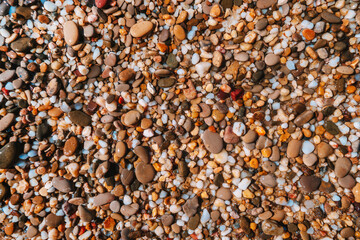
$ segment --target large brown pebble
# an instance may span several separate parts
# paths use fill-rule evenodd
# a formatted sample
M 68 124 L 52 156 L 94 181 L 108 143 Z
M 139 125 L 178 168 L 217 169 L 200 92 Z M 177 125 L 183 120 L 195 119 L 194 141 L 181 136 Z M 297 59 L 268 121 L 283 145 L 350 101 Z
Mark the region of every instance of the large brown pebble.
M 279 161 L 280 159 L 280 151 L 278 147 L 279 146 L 273 146 L 272 149 L 272 153 L 269 159 L 272 161 Z
M 58 227 L 62 222 L 63 224 L 64 219 L 63 216 L 58 216 L 52 213 L 50 213 L 45 219 L 45 225 L 51 227 Z
M 149 183 L 153 180 L 156 174 L 155 170 L 151 164 L 147 164 L 143 162 L 141 162 L 136 166 L 135 171 L 135 175 L 139 182 L 144 184 Z
M 15 74 L 16 71 L 14 70 L 7 70 L 3 72 L 0 75 L 0 82 L 5 82 L 11 80 Z
M 70 46 L 72 46 L 76 44 L 79 38 L 79 31 L 76 23 L 72 21 L 66 21 L 63 27 L 64 35 L 65 42 Z
M 115 201 L 115 196 L 112 194 L 108 192 L 106 193 L 102 193 L 100 194 L 95 197 L 94 198 L 93 202 L 95 206 L 101 206 L 109 203 L 113 201 L 114 199 Z
M 340 232 L 340 234 L 343 238 L 347 238 L 354 237 L 355 233 L 355 230 L 354 229 L 350 227 L 345 227 L 347 228 L 343 228 Z
M 134 148 L 134 152 L 143 162 L 148 163 L 150 162 L 149 152 L 148 151 L 145 147 L 142 146 L 138 146 Z
M 229 188 L 221 187 L 221 188 L 217 190 L 216 194 L 216 198 L 217 197 L 224 200 L 230 200 L 232 198 L 232 194 L 230 189 Z
M 336 68 L 336 71 L 341 74 L 343 74 L 350 75 L 354 73 L 354 69 L 352 67 L 348 66 L 340 66 Z
M 65 142 L 63 151 L 64 153 L 64 155 L 68 156 L 72 156 L 74 154 L 78 147 L 78 141 L 76 137 L 74 136 L 71 137 Z
M 309 192 L 310 193 L 315 191 L 318 190 L 321 183 L 321 179 L 313 175 L 311 176 L 302 176 L 300 179 L 300 183 L 305 192 Z
M 139 204 L 135 203 L 128 205 L 123 205 L 120 210 L 121 214 L 127 217 L 129 217 L 135 214 L 136 214 L 136 213 L 139 209 Z
M 277 3 L 277 0 L 259 0 L 256 2 L 256 6 L 261 9 L 265 9 L 268 8 Z
M 240 137 L 237 136 L 233 131 L 231 126 L 227 126 L 225 129 L 224 136 L 224 141 L 225 143 L 229 143 L 234 144 L 239 142 L 240 141 Z
M 91 125 L 91 117 L 85 113 L 80 111 L 73 111 L 69 113 L 69 117 L 72 122 L 78 125 L 83 127 Z
M 134 79 L 135 75 L 135 71 L 132 69 L 126 69 L 122 71 L 119 75 L 119 80 L 123 82 L 127 82 Z
M 185 39 L 186 38 L 186 34 L 184 29 L 179 25 L 175 25 L 173 30 L 174 32 L 175 37 L 179 40 L 181 41 Z
M 252 143 L 256 141 L 257 137 L 257 133 L 253 130 L 249 130 L 242 138 L 242 140 L 246 143 Z
M 354 187 L 356 185 L 356 181 L 353 176 L 349 175 L 345 175 L 347 176 L 338 179 L 338 182 L 341 187 L 350 189 Z
M 306 111 L 302 113 L 297 117 L 296 117 L 294 121 L 295 125 L 299 126 L 297 127 L 302 127 L 302 126 L 313 118 L 314 114 L 313 112 L 309 110 L 310 111 Z
M 133 171 L 131 170 L 123 169 L 121 172 L 121 180 L 122 184 L 126 186 L 132 184 L 134 180 L 134 178 L 135 176 Z
M 90 222 L 94 219 L 94 215 L 92 211 L 88 210 L 88 209 L 81 205 L 79 205 L 78 208 L 78 213 L 81 220 L 86 223 L 89 222 Z
M 73 190 L 73 186 L 72 182 L 62 177 L 57 176 L 59 177 L 54 177 L 52 181 L 52 186 L 59 191 L 64 193 L 68 193 L 72 191 Z
M 290 158 L 294 158 L 298 156 L 299 155 L 302 144 L 302 141 L 294 139 L 293 139 L 288 143 L 287 152 L 287 156 Z
M 54 118 L 60 117 L 63 113 L 63 111 L 59 108 L 55 107 L 53 108 L 48 111 L 48 115 L 51 117 L 56 117 Z
M 121 158 L 125 156 L 127 150 L 127 146 L 126 145 L 123 141 L 118 141 L 120 142 L 117 142 L 115 149 L 115 153 L 117 157 Z
M 144 21 L 134 24 L 130 29 L 130 33 L 132 36 L 133 37 L 142 37 L 146 35 L 150 32 L 152 31 L 153 27 L 153 23 L 149 21 Z
M 141 113 L 136 110 L 131 110 L 122 116 L 122 121 L 125 126 L 129 126 L 130 127 L 138 123 L 141 117 Z
M 284 230 L 278 223 L 272 220 L 265 220 L 264 222 L 263 220 L 261 227 L 263 231 L 266 235 L 277 236 L 283 234 Z
M 321 143 L 317 145 L 316 150 L 317 148 L 317 153 L 319 158 L 325 158 L 332 154 L 333 154 L 334 150 L 328 143 L 322 142 Z
M 340 178 L 342 178 L 346 176 L 349 172 L 350 171 L 352 166 L 352 162 L 347 158 L 343 157 L 340 157 L 336 162 L 334 172 L 335 170 L 335 175 Z
M 223 149 L 223 141 L 219 134 L 211 131 L 209 130 L 207 130 L 203 133 L 202 138 L 205 148 L 212 153 L 216 154 L 221 152 Z
M 273 54 L 269 54 L 265 56 L 265 60 L 264 60 L 266 65 L 271 66 L 273 66 L 279 63 L 280 61 L 280 57 L 277 55 Z
M 265 187 L 269 187 L 272 188 L 276 187 L 277 183 L 276 178 L 274 174 L 270 173 L 271 174 L 264 175 L 260 177 L 260 181 Z
M 321 13 L 321 17 L 325 20 L 330 23 L 340 23 L 341 21 L 341 19 L 334 14 L 327 11 L 325 11 Z
M 170 226 L 174 221 L 174 216 L 173 216 L 169 214 L 166 214 L 161 217 L 161 221 L 164 226 Z
M 38 229 L 37 228 L 33 226 L 29 226 L 27 229 L 27 230 L 26 234 L 27 238 L 31 238 L 35 237 L 38 233 Z
M 4 131 L 6 129 L 13 123 L 15 119 L 15 115 L 13 113 L 10 113 L 6 114 L 2 119 L 1 117 L 0 124 L 0 132 Z
M 187 200 L 183 206 L 183 210 L 188 217 L 190 217 L 196 214 L 199 206 L 199 201 L 197 196 L 196 196 L 192 198 Z

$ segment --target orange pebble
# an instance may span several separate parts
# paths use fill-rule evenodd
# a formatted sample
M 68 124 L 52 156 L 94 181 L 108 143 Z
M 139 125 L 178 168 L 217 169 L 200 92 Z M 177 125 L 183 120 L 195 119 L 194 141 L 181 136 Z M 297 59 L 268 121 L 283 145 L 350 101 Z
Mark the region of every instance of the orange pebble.
M 350 94 L 355 92 L 356 91 L 356 87 L 352 85 L 349 86 L 348 85 L 346 89 L 349 94 L 350 92 Z
M 313 30 L 309 29 L 304 29 L 302 32 L 302 33 L 305 38 L 305 39 L 310 41 L 314 39 L 315 37 L 315 32 Z

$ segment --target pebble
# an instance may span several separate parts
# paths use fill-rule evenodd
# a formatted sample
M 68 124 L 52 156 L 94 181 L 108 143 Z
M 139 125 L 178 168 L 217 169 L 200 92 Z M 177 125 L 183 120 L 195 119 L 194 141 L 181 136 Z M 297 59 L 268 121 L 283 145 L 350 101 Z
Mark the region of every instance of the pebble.
M 135 174 L 137 179 L 140 183 L 146 184 L 152 182 L 156 174 L 155 170 L 151 164 L 147 164 L 143 162 L 141 162 L 136 166 L 135 170 Z
M 302 152 L 305 154 L 309 154 L 315 150 L 315 146 L 309 141 L 304 141 L 302 144 Z
M 314 165 L 317 161 L 317 156 L 313 153 L 307 153 L 309 154 L 304 154 L 303 157 L 303 161 L 306 166 L 310 166 L 309 167 Z
M 336 71 L 341 74 L 343 74 L 350 75 L 354 73 L 354 69 L 349 66 L 340 66 L 336 68 Z
M 26 234 L 27 238 L 31 238 L 35 237 L 38 233 L 38 229 L 37 228 L 33 226 L 29 226 L 27 229 Z
M 124 142 L 120 141 L 118 142 L 117 143 L 115 149 L 115 153 L 117 157 L 122 158 L 126 155 L 127 149 L 126 144 Z
M 72 21 L 66 21 L 63 27 L 64 35 L 65 42 L 70 46 L 74 46 L 78 41 L 79 37 L 79 32 L 78 27 L 76 23 Z
M 179 25 L 175 25 L 173 30 L 174 32 L 175 37 L 179 40 L 181 41 L 185 39 L 186 38 L 186 34 L 184 29 Z
M 211 131 L 210 130 L 206 130 L 202 135 L 202 139 L 204 143 L 205 148 L 212 153 L 216 154 L 221 152 L 223 149 L 223 141 L 219 134 Z
M 95 3 L 96 7 L 100 8 L 100 9 L 106 6 L 107 2 L 107 0 L 95 0 Z
M 323 11 L 321 14 L 321 17 L 326 21 L 330 23 L 340 23 L 341 21 L 341 19 L 334 14 L 327 11 Z
M 95 32 L 95 28 L 91 25 L 87 25 L 83 27 L 84 36 L 90 38 L 94 36 Z
M 0 149 L 0 169 L 6 169 L 12 167 L 12 166 L 17 158 L 17 157 L 19 154 L 19 147 L 17 143 L 15 142 L 10 142 Z
M 0 203 L 4 197 L 5 197 L 7 193 L 7 189 L 4 185 L 4 184 L 1 183 L 0 186 Z
M 127 82 L 133 80 L 135 76 L 135 71 L 132 69 L 126 69 L 122 71 L 119 75 L 119 80 L 123 82 Z
M 93 202 L 95 206 L 100 206 L 111 203 L 114 199 L 115 201 L 115 196 L 112 194 L 108 192 L 104 193 L 101 193 L 98 195 L 94 197 Z
M 55 12 L 57 9 L 57 7 L 55 3 L 49 1 L 45 1 L 44 3 L 44 7 L 47 11 L 51 12 Z
M 4 71 L 4 72 L 0 74 L 0 82 L 6 82 L 10 80 L 15 76 L 15 72 L 17 71 L 14 70 L 8 70 Z
M 169 214 L 164 214 L 166 215 L 161 216 L 161 223 L 165 226 L 171 226 L 169 225 L 173 224 L 174 220 L 174 216 L 173 216 Z
M 15 119 L 15 115 L 13 113 L 10 113 L 6 114 L 2 119 L 1 117 L 0 124 L 0 132 L 4 131 L 5 130 L 13 123 Z
M 313 175 L 309 176 L 301 176 L 300 181 L 300 183 L 304 191 L 307 192 L 311 193 L 319 189 L 321 183 L 321 179 Z
M 68 113 L 70 119 L 73 123 L 78 125 L 84 127 L 91 125 L 91 117 L 85 113 L 80 111 L 72 111 Z
M 246 143 L 252 143 L 256 141 L 257 137 L 257 135 L 255 131 L 253 130 L 249 130 L 242 138 L 242 140 Z
M 91 222 L 94 218 L 94 214 L 89 210 L 85 207 L 81 205 L 79 205 L 78 208 L 78 213 L 81 220 L 81 221 L 86 223 Z
M 144 36 L 151 32 L 153 28 L 153 23 L 149 21 L 143 21 L 135 24 L 130 28 L 130 33 L 132 36 L 133 37 L 139 38 Z
M 207 62 L 201 62 L 195 65 L 195 69 L 198 74 L 200 77 L 204 77 L 207 74 L 211 67 L 211 63 Z
M 349 227 L 347 227 L 343 228 L 340 232 L 340 235 L 344 238 L 348 238 L 356 236 L 355 235 L 355 230 L 353 228 Z
M 138 123 L 141 117 L 141 114 L 136 110 L 132 110 L 123 115 L 123 121 L 124 125 L 129 126 L 130 126 L 134 125 Z
M 134 204 L 127 205 L 123 205 L 120 210 L 121 214 L 127 217 L 129 217 L 135 214 L 139 209 L 139 205 L 136 203 L 132 203 Z
M 195 215 L 189 218 L 188 226 L 190 230 L 195 230 L 198 226 L 200 222 L 200 218 L 199 214 L 195 214 Z
M 341 187 L 351 189 L 356 185 L 356 181 L 355 181 L 354 177 L 351 176 L 351 175 L 347 175 L 344 177 L 342 177 L 338 179 L 338 182 Z
M 299 116 L 295 118 L 294 123 L 295 124 L 299 127 L 301 127 L 306 123 L 308 122 L 313 118 L 314 114 L 313 112 L 309 110 L 310 111 L 305 111 L 299 115 Z
M 262 30 L 266 28 L 268 24 L 268 22 L 267 18 L 263 17 L 265 18 L 261 18 L 260 21 L 259 19 L 255 25 L 256 29 L 258 30 Z
M 316 150 L 317 148 L 317 154 L 319 158 L 325 158 L 331 155 L 334 151 L 332 147 L 327 143 L 323 142 L 321 142 L 321 143 L 317 145 Z
M 174 78 L 162 78 L 158 80 L 158 86 L 162 88 L 168 88 L 174 86 L 176 82 L 176 79 Z
M 190 217 L 194 216 L 197 212 L 197 210 L 199 206 L 199 201 L 197 197 L 193 197 L 193 198 L 188 199 L 183 206 L 182 205 L 183 210 L 188 217 Z
M 65 143 L 63 151 L 65 156 L 72 156 L 74 154 L 78 147 L 78 141 L 76 137 L 73 136 L 69 138 Z
M 68 193 L 73 191 L 73 186 L 72 182 L 62 177 L 54 177 L 52 180 L 52 186 L 59 191 L 64 193 Z
M 298 156 L 300 152 L 302 144 L 302 141 L 293 139 L 288 143 L 287 152 L 287 156 L 290 158 L 294 158 Z
M 234 144 L 239 142 L 240 141 L 240 137 L 239 137 L 234 133 L 232 128 L 231 126 L 227 126 L 225 129 L 224 136 L 224 141 L 225 143 L 229 143 Z
M 33 46 L 32 41 L 30 38 L 26 37 L 22 38 L 20 38 L 14 41 L 10 44 L 10 48 L 15 51 L 18 52 L 25 52 L 31 48 Z
M 352 166 L 352 162 L 347 158 L 343 157 L 339 157 L 341 158 L 338 158 L 335 164 L 335 168 L 334 170 L 335 174 L 338 178 L 342 178 L 346 176 L 349 172 L 350 171 Z
M 135 175 L 133 171 L 131 170 L 123 169 L 121 172 L 121 180 L 122 184 L 126 186 L 132 184 L 135 178 Z
M 45 219 L 45 225 L 51 227 L 55 227 L 53 228 L 57 227 L 64 222 L 64 217 L 62 216 L 58 216 L 52 213 L 51 213 L 47 215 Z
M 217 197 L 224 200 L 230 200 L 232 198 L 232 194 L 229 188 L 227 188 L 221 187 L 221 188 L 217 190 L 216 194 L 216 198 Z
M 266 65 L 271 66 L 273 66 L 279 63 L 280 61 L 280 57 L 277 55 L 273 54 L 269 54 L 267 55 L 266 55 L 264 60 Z
M 144 147 L 142 146 L 138 146 L 134 148 L 134 153 L 145 163 L 149 163 L 150 161 L 149 151 Z
M 268 219 L 268 220 L 263 221 L 261 225 L 262 231 L 267 235 L 275 236 L 279 236 L 279 235 L 283 234 L 284 230 L 281 226 L 279 226 L 277 222 Z
M 268 175 L 264 175 L 260 177 L 260 181 L 265 187 L 269 187 L 272 188 L 276 187 L 277 184 L 275 175 L 273 174 L 266 174 Z

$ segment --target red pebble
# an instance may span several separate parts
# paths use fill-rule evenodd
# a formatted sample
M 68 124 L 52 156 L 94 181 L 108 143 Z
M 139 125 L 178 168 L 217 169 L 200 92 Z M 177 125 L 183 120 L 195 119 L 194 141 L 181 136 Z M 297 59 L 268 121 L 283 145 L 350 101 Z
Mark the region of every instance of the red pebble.
M 232 91 L 230 95 L 231 95 L 232 100 L 235 101 L 242 97 L 243 91 L 242 89 L 236 89 Z
M 119 105 L 120 104 L 123 104 L 124 102 L 124 101 L 123 97 L 120 96 L 118 100 Z
M 1 89 L 3 93 L 7 96 L 9 95 L 9 91 L 4 87 Z
M 107 0 L 95 0 L 95 4 L 98 8 L 102 8 L 107 4 Z

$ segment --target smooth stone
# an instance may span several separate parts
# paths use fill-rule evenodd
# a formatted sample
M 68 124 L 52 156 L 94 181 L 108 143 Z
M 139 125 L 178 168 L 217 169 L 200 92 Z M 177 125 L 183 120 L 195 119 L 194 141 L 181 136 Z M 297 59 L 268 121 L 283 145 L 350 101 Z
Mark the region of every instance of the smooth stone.
M 55 227 L 53 228 L 57 227 L 64 222 L 64 217 L 62 216 L 58 216 L 52 213 L 51 213 L 47 215 L 45 219 L 45 225 L 51 227 Z
M 355 235 L 355 231 L 354 229 L 350 227 L 345 227 L 347 228 L 343 228 L 340 232 L 340 235 L 344 238 L 348 238 L 356 236 Z
M 167 41 L 170 35 L 170 33 L 168 29 L 164 29 L 160 32 L 159 36 L 159 40 L 160 42 L 164 42 Z
M 189 169 L 186 162 L 184 161 L 179 161 L 178 166 L 179 175 L 182 177 L 187 177 L 189 173 Z
M 90 222 L 94 219 L 94 215 L 92 211 L 91 211 L 85 207 L 81 205 L 79 205 L 78 208 L 78 213 L 81 220 L 81 221 L 86 223 Z
M 174 221 L 174 216 L 169 214 L 164 214 L 166 215 L 161 216 L 161 223 L 165 226 L 170 226 Z
M 354 69 L 352 67 L 348 66 L 340 66 L 336 68 L 336 71 L 341 74 L 343 74 L 350 75 L 354 73 Z
M 325 126 L 324 124 L 324 129 L 325 127 L 326 131 L 333 135 L 336 135 L 340 133 L 340 131 L 338 127 L 334 122 L 330 121 L 326 121 Z
M 68 193 L 73 191 L 73 183 L 70 181 L 62 177 L 54 177 L 52 180 L 52 186 L 59 191 L 64 193 Z
M 117 157 L 122 158 L 126 155 L 127 150 L 127 146 L 126 145 L 123 141 L 118 141 L 120 142 L 117 142 L 115 149 L 115 153 Z
M 268 24 L 268 21 L 266 17 L 263 18 L 260 19 L 260 21 L 259 19 L 255 25 L 255 28 L 258 30 L 262 30 L 266 28 Z
M 57 9 L 57 5 L 53 2 L 49 1 L 45 1 L 44 4 L 44 8 L 49 12 L 55 12 Z
M 325 158 L 331 155 L 332 153 L 333 155 L 334 150 L 328 143 L 322 142 L 321 143 L 317 145 L 316 150 L 317 148 L 317 154 L 319 158 Z
M 83 127 L 91 125 L 91 116 L 90 116 L 85 113 L 81 111 L 71 111 L 73 112 L 69 112 L 69 117 L 72 122 L 77 125 L 79 125 Z
M 100 206 L 110 203 L 114 200 L 115 200 L 115 196 L 112 194 L 108 192 L 104 193 L 102 193 L 94 197 L 93 202 L 95 206 Z
M 7 193 L 7 189 L 1 182 L 0 184 L 0 202 L 1 202 L 3 198 L 4 198 Z
M 352 190 L 353 196 L 354 194 L 355 202 L 360 203 L 360 183 L 357 183 L 353 189 Z
M 273 220 L 268 220 L 270 219 L 263 221 L 261 225 L 262 231 L 267 235 L 276 236 L 280 235 L 284 233 L 284 229 L 280 226 L 279 226 L 277 222 Z
M 7 2 L 8 1 L 3 1 L 0 5 L 0 16 L 4 16 L 8 14 L 9 14 L 9 10 L 10 6 Z
M 15 51 L 18 52 L 25 52 L 30 49 L 33 45 L 32 44 L 32 40 L 30 38 L 26 37 L 22 38 L 21 38 L 14 41 L 10 44 L 10 48 Z
M 130 29 L 130 33 L 132 36 L 133 37 L 138 37 L 136 38 L 142 37 L 146 35 L 150 32 L 152 31 L 153 27 L 153 23 L 149 21 L 144 21 L 134 24 Z
M 224 142 L 227 143 L 235 144 L 239 142 L 240 141 L 240 137 L 237 136 L 233 131 L 231 126 L 227 126 L 225 129 L 224 136 Z
M 315 191 L 318 190 L 321 183 L 321 179 L 313 175 L 309 176 L 301 176 L 300 181 L 300 183 L 305 192 L 309 192 L 310 193 Z
M 15 118 L 15 114 L 11 113 L 6 114 L 2 119 L 1 117 L 0 124 L 0 132 L 4 131 L 6 129 L 14 122 Z
M 100 66 L 96 65 L 92 65 L 90 68 L 90 70 L 88 74 L 87 75 L 87 76 L 89 79 L 98 77 L 100 75 L 101 71 L 101 70 Z
M 315 146 L 309 141 L 304 141 L 302 145 L 302 151 L 304 154 L 308 154 L 314 151 L 315 150 Z
M 104 61 L 105 65 L 110 66 L 112 67 L 116 65 L 116 62 L 117 58 L 115 54 L 114 53 L 110 53 L 105 59 Z
M 51 117 L 55 117 L 56 118 L 60 117 L 63 113 L 63 111 L 59 108 L 55 107 L 53 108 L 48 111 L 48 115 Z
M 60 89 L 60 85 L 57 79 L 56 78 L 52 79 L 47 85 L 46 88 L 46 92 L 48 95 L 49 96 L 53 96 L 58 93 L 58 92 Z
M 94 36 L 95 32 L 95 28 L 91 25 L 87 25 L 83 27 L 84 36 L 89 38 Z
M 339 157 L 341 158 L 338 158 L 335 164 L 335 170 L 334 168 L 335 175 L 339 178 L 345 177 L 349 172 L 350 171 L 352 166 L 352 162 L 347 158 L 343 157 Z
M 267 212 L 264 212 L 258 215 L 261 220 L 266 220 L 272 217 L 273 215 L 274 214 L 270 211 L 265 211 Z
M 38 229 L 35 227 L 31 225 L 31 227 L 30 225 L 27 229 L 26 236 L 27 238 L 31 238 L 35 237 L 38 233 Z
M 127 217 L 129 217 L 135 214 L 136 214 L 136 213 L 139 209 L 139 204 L 135 203 L 128 205 L 123 205 L 120 210 L 121 214 Z
M 223 54 L 218 51 L 216 51 L 213 53 L 212 64 L 217 67 L 221 67 L 223 60 Z
M 273 146 L 272 149 L 272 153 L 269 159 L 272 161 L 279 161 L 280 159 L 280 151 L 278 147 L 277 146 Z
M 280 61 L 280 56 L 273 54 L 270 54 L 266 55 L 264 60 L 266 65 L 271 66 L 273 66 L 279 63 Z
M 181 41 L 185 39 L 186 37 L 186 33 L 184 29 L 179 25 L 175 25 L 173 29 L 174 34 L 177 39 Z
M 65 42 L 70 46 L 74 46 L 77 42 L 79 38 L 79 32 L 78 27 L 76 23 L 72 21 L 68 21 L 64 23 L 63 29 Z
M 106 3 L 107 5 L 107 0 L 95 0 L 95 3 L 96 7 L 100 8 L 100 9 L 104 7 L 105 7 Z
M 239 52 L 241 53 L 234 54 L 234 59 L 238 61 L 244 62 L 249 60 L 249 54 L 245 52 Z
M 294 158 L 298 156 L 299 155 L 302 144 L 302 141 L 294 139 L 293 139 L 288 143 L 287 150 L 287 156 L 291 158 Z
M 197 196 L 194 197 L 190 199 L 186 200 L 185 204 L 182 206 L 183 210 L 188 217 L 191 217 L 197 213 L 197 210 L 199 206 L 199 201 Z
M 265 136 L 260 135 L 256 142 L 255 148 L 260 150 L 266 148 L 271 147 L 272 145 L 272 140 L 271 140 Z
M 256 141 L 257 137 L 257 133 L 253 130 L 249 130 L 242 138 L 242 140 L 246 143 L 252 143 Z
M 188 227 L 189 229 L 194 230 L 196 229 L 200 222 L 200 218 L 199 214 L 197 214 L 189 218 Z
M 239 223 L 241 230 L 245 232 L 247 234 L 251 233 L 250 222 L 247 217 L 243 216 L 242 215 L 239 219 Z
M 316 155 L 314 153 L 310 153 L 308 154 L 304 154 L 303 157 L 303 161 L 306 166 L 310 166 L 309 167 L 314 165 L 317 161 L 318 160 Z
M 135 178 L 135 174 L 134 173 L 132 170 L 122 169 L 121 172 L 121 178 L 120 178 L 123 185 L 127 186 L 132 184 Z
M 126 69 L 122 71 L 119 75 L 119 80 L 123 82 L 127 82 L 134 79 L 135 77 L 135 71 L 132 69 Z
M 19 67 L 17 67 L 16 70 L 16 75 L 21 79 L 25 81 L 27 81 L 29 77 L 29 73 L 28 72 L 25 68 Z
M 271 174 L 264 175 L 260 177 L 260 182 L 266 187 L 273 188 L 277 186 L 276 176 L 274 174 L 270 173 Z
M 328 193 L 331 193 L 335 191 L 335 188 L 333 184 L 329 182 L 326 182 L 322 181 L 319 188 L 320 191 Z
M 313 112 L 309 110 L 310 111 L 305 111 L 299 115 L 299 116 L 295 118 L 294 123 L 296 125 L 299 127 L 303 127 L 302 126 L 313 118 L 314 114 Z
M 0 149 L 0 169 L 6 169 L 12 167 L 12 166 L 16 159 L 20 151 L 18 144 L 15 142 L 10 142 Z
M 168 88 L 173 86 L 174 84 L 175 86 L 176 80 L 175 78 L 161 78 L 160 80 L 159 78 L 157 85 L 162 88 Z
M 327 11 L 323 11 L 321 14 L 321 17 L 325 20 L 330 23 L 341 23 L 341 19 L 334 14 Z
M 124 125 L 129 126 L 130 126 L 134 125 L 138 123 L 141 117 L 140 111 L 139 113 L 137 110 L 132 110 L 123 115 L 123 121 Z
M 276 170 L 276 164 L 271 161 L 265 161 L 264 163 L 263 161 L 262 168 L 265 169 L 263 170 L 267 172 L 274 173 Z
M 11 80 L 14 76 L 16 72 L 15 70 L 8 70 L 4 71 L 4 72 L 0 74 L 0 82 L 5 82 Z
M 200 77 L 204 77 L 209 71 L 211 67 L 211 63 L 207 62 L 201 62 L 195 65 L 195 69 L 198 74 Z
M 179 63 L 176 58 L 176 57 L 177 56 L 172 53 L 170 53 L 167 58 L 166 63 L 169 67 L 174 69 L 178 67 Z
M 113 201 L 109 204 L 111 205 L 109 206 L 111 211 L 116 212 L 116 213 L 120 211 L 121 205 L 119 201 Z
M 347 176 L 338 179 L 338 182 L 341 187 L 350 189 L 354 187 L 356 185 L 356 181 L 353 176 L 349 175 L 345 175 Z
M 37 127 L 36 136 L 36 138 L 41 141 L 42 140 L 46 138 L 50 135 L 51 135 L 52 130 L 50 125 L 46 122 L 45 122 L 41 124 Z
M 201 137 L 204 143 L 205 148 L 212 153 L 216 154 L 221 152 L 223 149 L 223 141 L 219 134 L 211 131 L 209 130 L 205 130 L 205 131 Z
M 78 145 L 78 141 L 76 137 L 74 136 L 71 137 L 66 141 L 64 145 L 63 152 L 65 156 L 72 156 L 75 152 L 77 149 Z
M 142 146 L 139 146 L 135 147 L 133 151 L 134 151 L 134 152 L 143 162 L 147 163 L 151 162 L 150 161 L 149 151 L 144 147 Z
M 154 178 L 156 174 L 156 172 L 154 168 L 151 164 L 147 164 L 143 162 L 141 162 L 136 166 L 135 170 L 135 173 L 136 177 L 140 183 L 146 184 L 151 182 Z
M 221 187 L 221 188 L 217 190 L 216 194 L 216 198 L 217 197 L 224 200 L 230 200 L 232 198 L 232 194 L 230 189 L 229 188 Z

